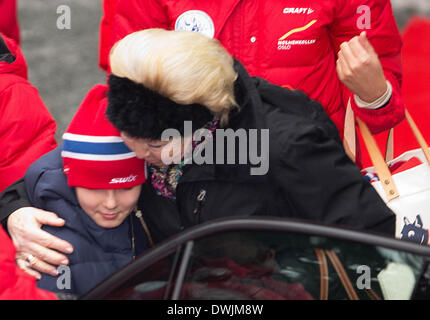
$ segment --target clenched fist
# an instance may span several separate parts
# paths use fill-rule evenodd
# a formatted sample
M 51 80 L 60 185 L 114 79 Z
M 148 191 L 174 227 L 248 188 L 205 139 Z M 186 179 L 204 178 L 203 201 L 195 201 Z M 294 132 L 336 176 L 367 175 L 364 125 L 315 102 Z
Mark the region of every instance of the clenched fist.
M 385 94 L 387 89 L 387 85 L 383 69 L 377 54 L 367 38 L 366 32 L 364 31 L 358 36 L 356 36 L 347 42 L 343 42 L 338 53 L 337 67 L 337 71 L 339 78 L 346 86 L 352 92 L 365 102 L 372 103 Z

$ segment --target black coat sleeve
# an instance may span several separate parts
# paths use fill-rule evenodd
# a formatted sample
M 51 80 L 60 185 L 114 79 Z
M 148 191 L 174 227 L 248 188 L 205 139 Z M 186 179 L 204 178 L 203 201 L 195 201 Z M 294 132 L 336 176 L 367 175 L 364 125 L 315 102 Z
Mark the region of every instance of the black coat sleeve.
M 277 130 L 278 140 L 279 141 L 274 172 L 274 178 L 285 199 L 294 210 L 296 218 L 311 220 L 333 225 L 342 226 L 358 230 L 365 230 L 394 236 L 395 230 L 395 215 L 386 205 L 371 185 L 362 175 L 359 169 L 346 155 L 333 123 L 325 113 L 319 103 L 304 97 L 302 102 L 307 113 L 303 115 L 295 114 L 284 120 L 289 125 L 283 130 Z M 313 117 L 308 112 L 313 109 L 322 111 L 315 112 Z
M 25 186 L 24 179 L 22 178 L 11 185 L 3 191 L 0 195 L 0 219 L 5 230 L 7 229 L 7 219 L 11 213 L 20 208 L 25 207 L 32 206 L 27 195 Z

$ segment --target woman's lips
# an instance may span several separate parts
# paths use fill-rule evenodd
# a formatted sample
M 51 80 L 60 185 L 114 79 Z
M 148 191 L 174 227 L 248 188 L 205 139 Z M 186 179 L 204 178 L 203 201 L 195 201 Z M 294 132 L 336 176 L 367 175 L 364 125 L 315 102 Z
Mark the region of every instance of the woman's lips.
M 104 219 L 109 220 L 114 220 L 118 215 L 118 213 L 113 214 L 109 214 L 101 213 L 101 215 Z

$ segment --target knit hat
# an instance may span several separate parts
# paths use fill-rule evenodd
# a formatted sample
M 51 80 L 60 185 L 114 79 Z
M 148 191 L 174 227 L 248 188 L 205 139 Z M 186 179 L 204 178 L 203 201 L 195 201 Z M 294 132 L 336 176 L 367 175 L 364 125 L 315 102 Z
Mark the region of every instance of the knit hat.
M 107 105 L 107 87 L 103 85 L 95 85 L 88 93 L 68 127 L 63 137 L 62 155 L 64 172 L 67 176 L 69 187 L 81 187 L 91 189 L 121 189 L 130 188 L 145 183 L 145 171 L 144 160 L 136 158 L 136 154 L 126 146 L 118 130 L 114 128 L 106 118 L 105 113 Z

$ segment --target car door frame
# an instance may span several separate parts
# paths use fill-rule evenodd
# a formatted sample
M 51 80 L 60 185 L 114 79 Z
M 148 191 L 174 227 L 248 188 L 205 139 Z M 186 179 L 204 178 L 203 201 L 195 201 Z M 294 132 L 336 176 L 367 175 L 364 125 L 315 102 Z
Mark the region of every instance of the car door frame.
M 183 254 L 187 244 L 191 241 L 220 232 L 250 230 L 287 232 L 311 236 L 324 237 L 338 240 L 355 242 L 374 246 L 378 246 L 419 255 L 430 261 L 430 247 L 417 244 L 412 242 L 378 234 L 316 223 L 276 217 L 238 217 L 217 219 L 190 228 L 166 240 L 152 248 L 132 262 L 119 270 L 79 299 L 86 300 L 101 299 L 151 265 L 160 260 L 176 252 L 177 259 L 172 265 L 171 275 L 179 268 L 183 272 L 177 272 L 176 279 L 170 278 L 168 285 L 175 283 L 175 287 L 170 292 L 166 299 L 178 298 L 178 293 L 185 277 L 184 267 L 189 264 L 190 254 Z M 420 277 L 419 281 L 429 282 L 428 277 Z M 430 286 L 430 283 L 424 283 L 423 286 Z

